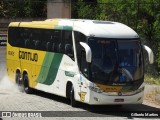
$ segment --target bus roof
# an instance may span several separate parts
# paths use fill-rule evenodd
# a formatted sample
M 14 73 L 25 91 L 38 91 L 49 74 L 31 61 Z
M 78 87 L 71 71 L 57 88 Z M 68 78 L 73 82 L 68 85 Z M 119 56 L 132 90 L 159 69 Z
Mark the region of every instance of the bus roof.
M 14 26 L 34 28 L 39 28 L 52 29 L 56 29 L 73 30 L 78 31 L 86 35 L 87 36 L 97 37 L 106 38 L 139 38 L 138 34 L 132 29 L 129 27 L 121 23 L 109 21 L 102 21 L 94 20 L 76 19 L 48 19 L 44 21 L 40 21 L 24 22 L 16 22 L 10 23 L 9 27 Z

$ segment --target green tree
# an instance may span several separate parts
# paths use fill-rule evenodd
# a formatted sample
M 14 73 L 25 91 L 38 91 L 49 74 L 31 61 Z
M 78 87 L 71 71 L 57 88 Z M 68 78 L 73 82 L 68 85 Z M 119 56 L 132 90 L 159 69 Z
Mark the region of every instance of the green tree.
M 159 36 L 160 28 L 160 11 L 159 13 L 160 9 L 160 4 L 158 0 L 142 0 L 144 1 L 140 1 L 139 16 L 138 26 L 138 30 L 137 30 L 141 35 L 143 39 L 144 37 L 146 44 L 147 44 L 151 47 L 154 53 L 155 57 L 155 61 L 154 65 L 158 72 L 160 71 L 160 66 L 159 68 L 160 62 L 159 62 L 160 60 L 160 55 L 156 53 L 160 52 L 159 50 L 158 52 L 158 50 L 160 43 L 160 34 Z
M 29 17 L 27 18 L 34 17 L 46 17 L 46 4 L 47 0 L 35 0 L 37 1 L 29 0 L 2 0 L 0 5 L 0 17 L 7 17 L 11 18 L 22 17 Z
M 78 10 L 77 11 L 76 18 L 82 18 L 104 20 L 115 21 L 123 23 L 129 26 L 135 30 L 139 34 L 141 38 L 143 43 L 147 44 L 150 48 L 151 47 L 154 53 L 155 57 L 155 62 L 154 67 L 155 65 L 156 70 L 160 71 L 160 8 L 160 4 L 159 0 L 132 0 L 134 1 L 126 0 L 98 0 L 96 1 L 93 7 L 93 3 L 86 3 L 85 1 L 81 0 L 77 0 L 77 6 L 74 8 Z M 155 71 L 152 73 L 156 73 Z
M 87 19 L 96 19 L 96 14 L 97 16 L 96 10 L 97 4 L 96 0 L 87 0 L 87 2 L 84 0 L 73 0 L 72 3 L 72 18 L 76 18 Z

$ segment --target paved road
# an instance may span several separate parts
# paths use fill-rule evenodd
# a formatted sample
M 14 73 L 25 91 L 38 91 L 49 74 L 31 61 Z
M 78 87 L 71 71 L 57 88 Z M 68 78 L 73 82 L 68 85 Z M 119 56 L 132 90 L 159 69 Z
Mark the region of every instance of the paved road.
M 10 81 L 5 76 L 5 63 L 6 65 L 5 58 L 5 49 L 0 49 L 0 111 L 21 111 L 19 112 L 26 111 L 49 111 L 45 113 L 41 113 L 44 115 L 42 116 L 49 115 L 54 116 L 54 120 L 55 119 L 59 120 L 62 119 L 77 119 L 81 119 L 82 120 L 87 118 L 89 120 L 97 119 L 97 116 L 100 120 L 102 119 L 107 120 L 105 119 L 111 120 L 115 120 L 115 119 L 119 120 L 128 119 L 142 119 L 135 116 L 133 117 L 128 117 L 127 115 L 131 113 L 127 112 L 128 111 L 134 111 L 134 113 L 139 112 L 157 111 L 160 111 L 160 109 L 146 105 L 147 104 L 137 105 L 124 105 L 120 107 L 121 106 L 91 106 L 83 104 L 80 103 L 78 107 L 76 108 L 71 108 L 69 100 L 65 99 L 65 98 L 46 93 L 39 91 L 34 91 L 34 93 L 29 95 L 21 92 L 18 90 L 17 86 Z M 53 119 L 53 118 L 33 118 L 36 120 L 47 119 Z M 13 119 L 17 120 L 18 119 L 23 119 L 18 117 L 14 118 L 10 118 Z M 3 120 L 8 120 L 9 118 L 4 117 Z M 68 117 L 66 118 L 65 118 L 67 115 Z M 68 116 L 72 116 L 71 118 Z M 25 119 L 27 118 L 22 118 Z

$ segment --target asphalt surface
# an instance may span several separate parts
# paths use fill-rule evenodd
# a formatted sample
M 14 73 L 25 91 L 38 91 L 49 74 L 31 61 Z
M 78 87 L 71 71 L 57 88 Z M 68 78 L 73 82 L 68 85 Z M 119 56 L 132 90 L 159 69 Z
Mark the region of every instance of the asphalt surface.
M 56 120 L 65 119 L 70 119 L 68 120 L 75 119 L 81 120 L 85 119 L 90 120 L 96 119 L 103 120 L 115 120 L 132 119 L 137 120 L 142 119 L 146 119 L 150 118 L 147 116 L 143 116 L 139 118 L 136 114 L 140 113 L 145 114 L 145 113 L 150 114 L 150 112 L 155 114 L 156 115 L 158 111 L 160 113 L 160 109 L 152 106 L 151 107 L 149 103 L 145 102 L 143 103 L 145 104 L 137 105 L 133 105 L 113 106 L 109 105 L 101 106 L 90 106 L 85 104 L 79 103 L 79 105 L 76 109 L 70 106 L 70 101 L 62 97 L 35 90 L 33 94 L 26 94 L 22 92 L 19 91 L 17 86 L 9 80 L 8 79 L 5 74 L 6 68 L 6 52 L 5 48 L 0 48 L 0 116 L 0 120 L 2 119 L 4 120 L 13 119 L 17 120 L 18 119 L 22 120 L 25 119 L 41 120 L 46 119 L 58 119 Z M 17 111 L 21 114 L 18 115 L 23 115 L 22 112 L 41 112 L 42 118 L 36 117 L 38 118 L 32 118 L 34 117 L 27 118 L 23 116 L 16 117 L 16 115 L 14 118 L 2 117 L 2 112 L 4 112 L 5 111 L 13 112 Z M 153 119 L 160 119 L 160 114 L 159 114 L 158 118 L 153 116 L 152 120 Z

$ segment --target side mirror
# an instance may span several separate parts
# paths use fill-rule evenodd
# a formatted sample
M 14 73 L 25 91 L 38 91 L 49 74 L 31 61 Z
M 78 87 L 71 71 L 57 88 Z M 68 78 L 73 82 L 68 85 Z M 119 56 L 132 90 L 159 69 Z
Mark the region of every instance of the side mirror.
M 90 48 L 86 43 L 82 42 L 80 42 L 80 45 L 85 49 L 86 55 L 86 61 L 89 63 L 91 63 L 92 59 L 92 53 Z
M 142 48 L 146 50 L 148 54 L 149 62 L 151 64 L 153 64 L 154 60 L 154 56 L 153 51 L 147 46 L 145 45 L 141 45 L 144 47 Z

